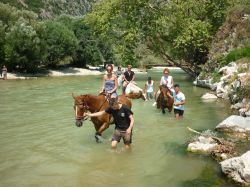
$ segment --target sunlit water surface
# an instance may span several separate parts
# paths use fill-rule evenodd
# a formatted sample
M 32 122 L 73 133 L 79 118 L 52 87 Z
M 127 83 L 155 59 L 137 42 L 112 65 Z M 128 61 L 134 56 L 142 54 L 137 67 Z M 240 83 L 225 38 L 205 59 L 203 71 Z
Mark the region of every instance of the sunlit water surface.
M 188 126 L 199 131 L 209 129 L 213 130 L 216 125 L 229 115 L 227 108 L 227 104 L 222 101 L 204 103 L 200 97 L 209 90 L 194 87 L 190 78 L 182 72 L 172 72 L 175 82 L 180 84 L 187 101 L 183 120 L 176 121 L 172 113 L 163 115 L 161 111 L 152 106 L 153 101 L 133 100 L 133 109 L 135 120 L 132 151 L 126 151 L 121 141 L 116 152 L 112 152 L 110 148 L 110 140 L 114 129 L 113 125 L 103 133 L 104 143 L 96 144 L 94 137 L 95 132 L 92 123 L 88 120 L 80 129 L 74 125 L 73 100 L 70 93 L 81 94 L 97 94 L 101 87 L 101 76 L 77 76 L 54 78 L 39 78 L 35 80 L 28 80 L 24 81 L 16 80 L 0 81 L 0 181 L 1 187 L 25 187 L 29 186 L 42 187 L 83 187 L 87 186 L 100 187 L 106 186 L 133 187 L 150 187 L 154 186 L 179 187 L 200 187 L 223 186 L 227 187 L 234 186 L 222 175 L 218 164 L 209 157 L 196 154 L 186 153 L 187 143 L 196 135 L 187 130 Z M 135 77 L 138 85 L 142 87 L 147 79 L 147 74 L 140 74 Z M 161 75 L 161 71 L 149 71 L 148 74 L 158 83 Z

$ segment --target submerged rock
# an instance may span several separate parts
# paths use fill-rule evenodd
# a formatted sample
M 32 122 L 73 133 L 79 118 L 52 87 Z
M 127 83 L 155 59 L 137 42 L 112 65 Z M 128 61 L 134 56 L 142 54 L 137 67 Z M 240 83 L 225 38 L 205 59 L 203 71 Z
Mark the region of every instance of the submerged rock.
M 211 153 L 212 151 L 213 150 L 217 148 L 218 144 L 210 137 L 199 136 L 197 140 L 193 142 L 188 144 L 188 146 L 187 150 L 191 152 L 207 153 Z
M 213 94 L 209 93 L 205 93 L 207 94 L 204 94 L 201 98 L 205 100 L 216 100 L 217 98 L 217 96 Z
M 187 150 L 191 152 L 193 152 L 205 154 L 211 154 L 214 159 L 219 160 L 223 160 L 233 157 L 231 156 L 235 154 L 235 147 L 234 143 L 227 141 L 221 138 L 213 137 L 207 136 L 209 137 L 203 136 L 199 136 L 196 140 L 188 144 L 188 146 Z
M 230 177 L 235 181 L 241 183 L 245 185 L 250 185 L 250 151 L 246 152 L 246 153 L 239 157 L 234 157 L 230 159 L 225 160 L 221 162 L 220 163 L 223 173 L 224 173 Z

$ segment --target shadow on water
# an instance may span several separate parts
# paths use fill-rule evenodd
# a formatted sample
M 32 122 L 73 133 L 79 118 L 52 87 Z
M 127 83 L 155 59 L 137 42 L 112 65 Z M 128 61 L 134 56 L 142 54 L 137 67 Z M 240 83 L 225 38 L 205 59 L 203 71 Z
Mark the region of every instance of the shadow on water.
M 194 179 L 185 181 L 179 182 L 178 187 L 234 187 L 238 185 L 234 183 L 234 182 L 230 180 L 222 173 L 218 162 L 212 159 L 210 155 L 204 155 L 187 152 L 187 144 L 189 143 L 183 144 L 176 142 L 165 142 L 164 145 L 165 147 L 165 151 L 169 154 L 173 154 L 173 155 L 182 157 L 188 160 L 189 159 L 194 159 L 198 161 L 202 161 L 206 160 L 207 164 L 204 167 L 199 176 Z
M 188 180 L 186 181 L 180 182 L 179 187 L 235 187 L 236 185 L 237 184 L 233 184 L 232 181 L 228 181 L 224 175 L 221 172 L 219 167 L 215 165 L 207 164 L 202 171 L 198 177 L 192 180 Z M 210 158 L 205 158 L 208 159 Z
M 187 152 L 186 150 L 187 144 L 183 144 L 176 142 L 165 142 L 164 144 L 166 151 L 166 152 L 171 153 L 175 155 L 183 156 L 187 156 Z

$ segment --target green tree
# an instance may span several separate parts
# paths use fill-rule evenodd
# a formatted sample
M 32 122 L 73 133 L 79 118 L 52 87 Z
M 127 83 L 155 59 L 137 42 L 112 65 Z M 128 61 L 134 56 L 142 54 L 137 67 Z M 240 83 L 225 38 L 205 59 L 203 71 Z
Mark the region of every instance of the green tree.
M 58 22 L 50 21 L 45 21 L 44 23 L 46 36 L 45 34 L 44 36 L 44 40 L 46 44 L 47 55 L 46 56 L 46 60 L 45 62 L 47 66 L 51 67 L 55 67 L 60 64 L 60 62 L 64 60 L 67 57 L 72 57 L 73 54 L 77 46 L 77 39 L 72 31 L 62 24 Z
M 11 27 L 9 32 L 6 33 L 6 38 L 4 48 L 5 56 L 5 60 L 8 64 L 9 69 L 12 69 L 17 68 L 22 71 L 33 72 L 37 71 L 38 68 L 41 63 L 43 57 L 44 51 L 39 35 L 35 29 L 35 28 L 31 26 L 28 22 L 21 17 L 16 23 L 13 27 Z
M 1 66 L 1 68 L 4 63 L 4 51 L 5 37 L 6 33 L 5 35 L 5 26 L 2 22 L 1 20 L 0 23 L 0 60 L 1 64 L 0 64 Z
M 108 42 L 103 40 L 101 37 L 95 36 L 93 30 L 82 21 L 82 19 L 74 19 L 72 23 L 72 29 L 76 36 L 78 40 L 78 45 L 75 51 L 74 56 L 74 64 L 79 67 L 84 67 L 88 64 L 95 65 L 100 65 L 106 62 L 110 63 L 113 62 L 113 53 L 112 48 Z
M 183 0 L 161 1 L 141 0 L 130 1 L 113 0 L 108 0 L 97 3 L 92 12 L 86 16 L 85 22 L 99 35 L 106 39 L 111 41 L 116 49 L 116 55 L 124 60 L 133 61 L 136 57 L 134 51 L 139 43 L 144 43 L 153 51 L 157 54 L 161 55 L 164 60 L 169 63 L 181 67 L 194 76 L 199 73 L 198 65 L 205 62 L 211 40 L 218 28 L 223 22 L 225 18 L 225 14 L 230 4 L 230 0 L 191 0 L 187 1 Z M 182 64 L 185 61 L 186 70 Z
M 31 24 L 37 22 L 38 15 L 34 13 L 35 12 L 24 10 L 19 10 L 14 7 L 10 6 L 11 5 L 5 4 L 0 2 L 0 19 L 3 23 L 3 24 L 7 26 L 6 28 L 7 30 L 15 24 L 21 17 Z

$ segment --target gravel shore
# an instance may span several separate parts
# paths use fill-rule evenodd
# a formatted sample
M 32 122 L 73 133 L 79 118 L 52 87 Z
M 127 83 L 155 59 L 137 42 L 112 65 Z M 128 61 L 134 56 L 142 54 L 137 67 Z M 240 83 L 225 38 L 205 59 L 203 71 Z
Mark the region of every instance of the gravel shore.
M 65 68 L 58 70 L 49 70 L 48 73 L 42 74 L 28 74 L 16 73 L 18 74 L 12 73 L 8 73 L 7 75 L 7 79 L 14 79 L 21 80 L 32 79 L 36 79 L 39 77 L 50 77 L 69 76 L 77 76 L 96 75 L 100 75 L 105 73 L 105 71 L 102 71 L 98 70 L 98 67 L 89 67 L 89 69 L 70 67 L 69 68 Z M 136 73 L 146 73 L 146 70 L 136 69 L 138 68 L 133 68 L 133 71 Z M 114 70 L 115 72 L 117 68 L 115 66 Z M 125 67 L 123 70 L 125 71 Z

